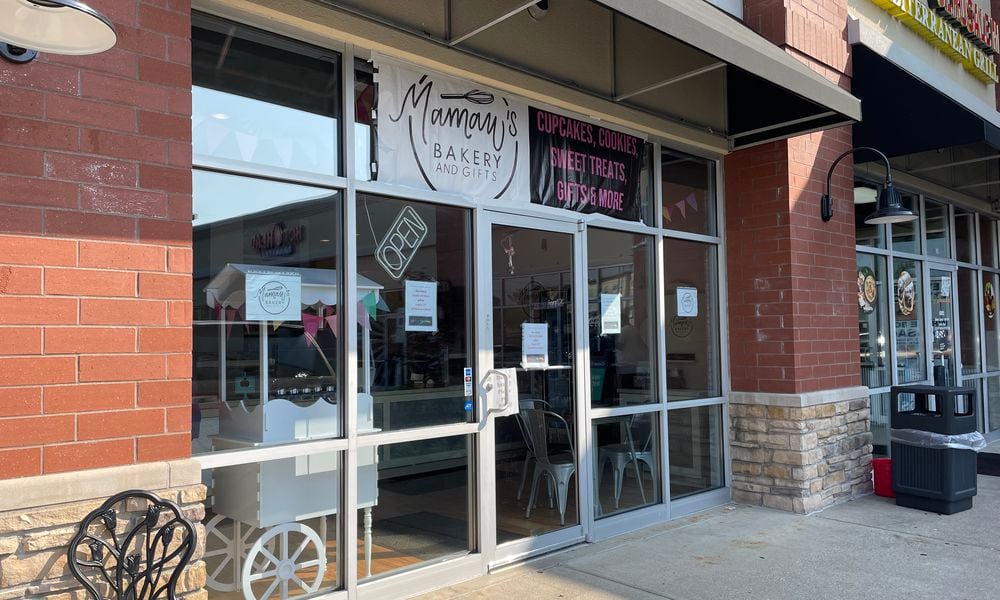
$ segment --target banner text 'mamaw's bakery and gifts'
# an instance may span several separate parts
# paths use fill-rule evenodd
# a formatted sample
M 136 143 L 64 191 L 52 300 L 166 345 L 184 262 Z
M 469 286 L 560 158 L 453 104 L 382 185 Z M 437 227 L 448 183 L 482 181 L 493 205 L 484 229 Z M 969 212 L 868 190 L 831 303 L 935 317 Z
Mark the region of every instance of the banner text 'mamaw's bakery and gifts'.
M 531 203 L 573 210 L 584 213 L 598 213 L 626 220 L 642 221 L 642 214 L 639 197 L 643 152 L 643 142 L 641 138 L 568 117 L 531 107 L 529 111 L 531 195 Z

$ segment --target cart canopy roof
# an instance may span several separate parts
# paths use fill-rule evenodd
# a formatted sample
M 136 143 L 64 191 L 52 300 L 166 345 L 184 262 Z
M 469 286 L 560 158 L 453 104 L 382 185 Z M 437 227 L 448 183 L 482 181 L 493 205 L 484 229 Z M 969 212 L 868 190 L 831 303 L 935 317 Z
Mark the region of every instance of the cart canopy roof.
M 246 275 L 251 274 L 297 275 L 301 281 L 301 305 L 311 306 L 321 303 L 328 306 L 337 306 L 338 270 L 325 269 L 237 264 L 227 264 L 209 283 L 205 288 L 207 305 L 215 307 L 216 303 L 226 308 L 241 308 L 245 303 Z M 362 293 L 372 291 L 377 295 L 383 286 L 359 274 L 358 279 L 358 288 Z

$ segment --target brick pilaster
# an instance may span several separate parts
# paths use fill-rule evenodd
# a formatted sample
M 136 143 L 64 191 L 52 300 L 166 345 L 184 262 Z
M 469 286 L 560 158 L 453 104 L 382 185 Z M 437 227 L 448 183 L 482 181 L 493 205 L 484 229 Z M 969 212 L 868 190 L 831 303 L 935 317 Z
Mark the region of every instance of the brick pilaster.
M 190 3 L 143 0 L 91 0 L 89 4 L 113 20 L 120 39 L 114 49 L 94 56 L 72 57 L 42 54 L 33 62 L 19 65 L 0 62 L 0 479 L 186 457 L 190 455 L 191 288 L 191 138 Z

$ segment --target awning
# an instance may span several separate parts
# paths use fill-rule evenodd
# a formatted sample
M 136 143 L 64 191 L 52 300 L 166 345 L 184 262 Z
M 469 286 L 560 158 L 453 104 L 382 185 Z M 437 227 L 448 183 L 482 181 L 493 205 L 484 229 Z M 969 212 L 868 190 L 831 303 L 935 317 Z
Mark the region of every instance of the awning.
M 728 122 L 727 132 L 735 148 L 861 120 L 861 105 L 856 97 L 809 69 L 804 64 L 721 10 L 706 2 L 679 0 L 598 0 L 603 4 L 665 33 L 726 63 L 726 83 Z
M 853 138 L 855 146 L 869 146 L 877 148 L 889 156 L 893 168 L 941 186 L 984 200 L 995 197 L 1000 189 L 1000 124 L 996 110 L 978 112 L 976 98 L 965 98 L 960 102 L 912 74 L 864 43 L 863 38 L 854 45 L 852 91 L 862 102 L 866 119 L 854 125 Z M 857 163 L 861 164 L 874 158 L 859 154 Z
M 364 39 L 389 40 L 385 44 L 469 71 L 474 63 L 447 55 L 441 47 L 483 60 L 473 72 L 488 82 L 499 81 L 527 89 L 544 90 L 553 100 L 565 92 L 579 106 L 593 107 L 595 116 L 602 111 L 591 102 L 595 97 L 622 108 L 628 119 L 644 127 L 643 118 L 691 131 L 724 151 L 858 121 L 861 117 L 859 100 L 710 3 L 699 0 L 577 0 L 573 1 L 495 0 L 488 2 L 456 2 L 448 0 L 411 0 L 405 3 L 362 0 L 323 0 L 323 4 L 339 10 L 343 17 L 330 20 L 328 25 Z M 319 21 L 325 17 L 310 13 L 307 18 Z M 526 81 L 521 74 L 536 77 L 535 83 Z M 411 34 L 408 40 L 400 39 L 399 31 Z M 430 41 L 436 48 L 418 45 Z M 618 116 L 609 108 L 605 114 Z

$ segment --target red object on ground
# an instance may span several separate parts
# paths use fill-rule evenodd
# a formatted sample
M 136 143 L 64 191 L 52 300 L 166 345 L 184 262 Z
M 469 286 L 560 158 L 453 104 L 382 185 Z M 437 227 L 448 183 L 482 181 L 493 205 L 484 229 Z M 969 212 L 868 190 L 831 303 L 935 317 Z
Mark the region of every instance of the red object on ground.
M 876 495 L 890 498 L 895 498 L 895 494 L 892 487 L 892 460 L 889 458 L 875 458 L 872 462 L 874 474 L 874 492 Z

